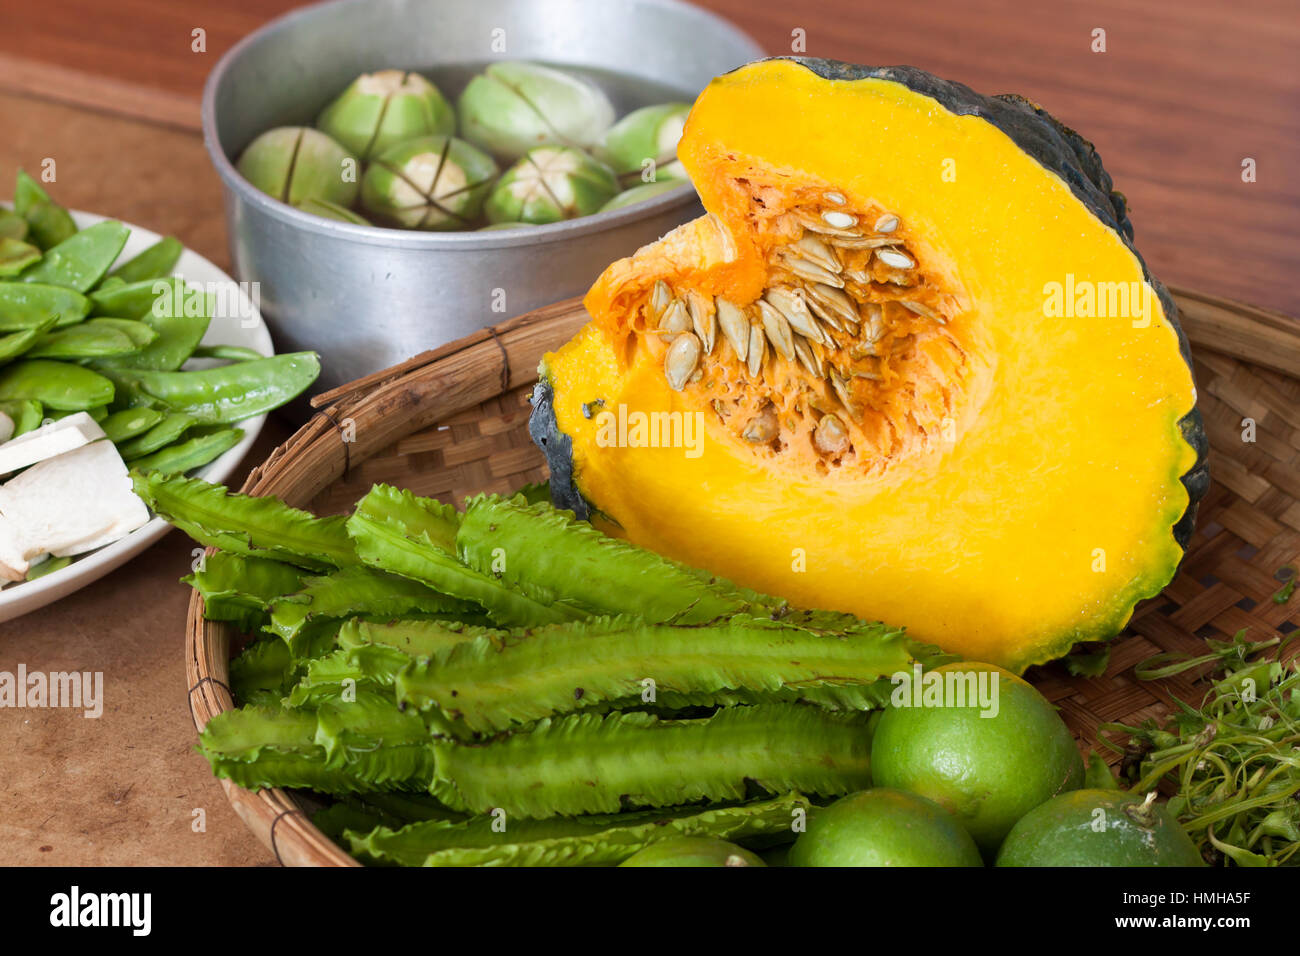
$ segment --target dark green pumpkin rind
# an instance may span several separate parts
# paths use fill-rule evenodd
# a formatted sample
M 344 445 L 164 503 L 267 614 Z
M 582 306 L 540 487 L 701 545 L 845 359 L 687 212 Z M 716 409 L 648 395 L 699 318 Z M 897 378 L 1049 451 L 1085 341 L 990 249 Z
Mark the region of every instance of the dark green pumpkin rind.
M 982 96 L 961 83 L 944 80 L 911 66 L 865 67 L 820 58 L 776 57 L 792 61 L 827 80 L 881 79 L 900 83 L 915 92 L 928 96 L 953 114 L 977 116 L 998 128 L 1045 169 L 1061 178 L 1085 207 L 1119 236 L 1141 265 L 1145 279 L 1155 290 L 1165 315 L 1177 337 L 1180 353 L 1190 372 L 1194 371 L 1189 344 L 1179 322 L 1176 304 L 1163 284 L 1152 275 L 1133 243 L 1133 232 L 1124 195 L 1116 190 L 1094 146 L 1029 100 L 1016 95 Z M 571 438 L 560 430 L 555 418 L 553 386 L 543 365 L 540 381 L 534 389 L 529 427 L 532 438 L 546 456 L 551 470 L 552 502 L 584 519 L 591 515 L 591 505 L 583 498 L 575 480 Z M 1196 461 L 1180 479 L 1188 495 L 1188 507 L 1172 527 L 1173 538 L 1185 553 L 1194 530 L 1197 508 L 1209 487 L 1208 442 L 1199 410 L 1194 408 L 1177 423 L 1182 437 L 1196 452 Z M 1096 639 L 1091 634 L 1077 639 Z M 1177 568 L 1170 568 L 1171 579 Z

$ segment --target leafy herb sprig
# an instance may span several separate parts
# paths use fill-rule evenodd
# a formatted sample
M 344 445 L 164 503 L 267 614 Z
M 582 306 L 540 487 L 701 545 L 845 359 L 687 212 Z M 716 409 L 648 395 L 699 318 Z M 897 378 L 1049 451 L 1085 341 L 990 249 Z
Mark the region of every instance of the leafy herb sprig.
M 1101 744 L 1126 755 L 1125 768 L 1134 792 L 1150 791 L 1163 782 L 1172 782 L 1178 789 L 1167 805 L 1209 861 L 1247 866 L 1300 865 L 1300 693 L 1300 659 L 1286 662 L 1285 651 L 1292 637 L 1252 643 L 1241 630 L 1229 641 L 1207 640 L 1209 653 L 1195 657 L 1173 653 L 1159 654 L 1139 664 L 1134 673 L 1142 680 L 1165 678 L 1207 665 L 1217 677 L 1199 709 L 1176 699 L 1178 710 L 1161 726 L 1151 719 L 1136 727 L 1117 723 L 1102 724 L 1101 731 L 1131 735 L 1127 749 L 1102 736 Z

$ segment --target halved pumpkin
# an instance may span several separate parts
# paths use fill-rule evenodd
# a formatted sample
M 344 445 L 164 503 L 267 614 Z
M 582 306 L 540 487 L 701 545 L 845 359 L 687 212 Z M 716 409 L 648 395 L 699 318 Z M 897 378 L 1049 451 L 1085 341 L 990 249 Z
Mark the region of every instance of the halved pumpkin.
M 1208 478 L 1189 356 L 1172 301 L 1133 249 L 1125 205 L 1091 146 L 1023 98 L 985 97 L 912 68 L 866 68 L 819 60 L 775 59 L 752 63 L 711 83 L 694 105 L 678 152 L 709 214 L 608 267 L 585 299 L 592 321 L 543 365 L 532 429 L 550 459 L 556 501 L 641 545 L 801 605 L 839 609 L 901 625 L 952 652 L 1016 670 L 1062 655 L 1077 641 L 1109 638 L 1124 627 L 1136 602 L 1161 590 L 1176 570 Z

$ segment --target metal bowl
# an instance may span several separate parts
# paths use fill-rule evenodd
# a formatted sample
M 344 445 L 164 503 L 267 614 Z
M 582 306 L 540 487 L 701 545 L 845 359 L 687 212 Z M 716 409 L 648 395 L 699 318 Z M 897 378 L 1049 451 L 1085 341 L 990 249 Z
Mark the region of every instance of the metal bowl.
M 674 0 L 336 0 L 290 13 L 248 36 L 225 55 L 208 78 L 201 107 L 205 144 L 223 184 L 230 247 L 236 277 L 251 284 L 280 350 L 316 349 L 324 360 L 317 391 L 342 384 L 516 314 L 585 292 L 606 265 L 703 212 L 689 184 L 625 209 L 551 225 L 468 233 L 426 233 L 337 222 L 303 213 L 260 192 L 240 176 L 231 162 L 261 132 L 279 125 L 312 125 L 318 112 L 358 74 L 386 67 L 419 70 L 432 78 L 453 99 L 470 77 L 493 59 L 526 59 L 577 68 L 604 86 L 620 115 L 641 105 L 673 98 L 690 102 L 711 78 L 762 54 L 760 48 L 739 30 L 710 13 Z M 507 53 L 492 51 L 503 40 Z

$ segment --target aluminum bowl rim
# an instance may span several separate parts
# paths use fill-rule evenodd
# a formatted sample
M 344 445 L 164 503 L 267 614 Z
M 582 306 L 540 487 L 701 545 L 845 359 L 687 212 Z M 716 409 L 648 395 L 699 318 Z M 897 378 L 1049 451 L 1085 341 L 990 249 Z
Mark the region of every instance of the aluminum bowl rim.
M 260 212 L 297 228 L 327 238 L 357 241 L 368 245 L 410 249 L 465 250 L 489 249 L 536 245 L 578 236 L 593 235 L 647 219 L 669 209 L 688 205 L 696 194 L 689 179 L 660 195 L 625 208 L 550 224 L 522 226 L 518 229 L 474 230 L 462 232 L 433 232 L 348 223 L 304 212 L 257 189 L 238 172 L 218 140 L 216 124 L 216 88 L 231 71 L 233 62 L 247 49 L 271 34 L 292 30 L 299 20 L 317 16 L 330 7 L 365 4 L 366 0 L 329 0 L 283 14 L 242 38 L 221 57 L 206 79 L 200 108 L 204 143 L 210 160 L 227 189 Z M 678 0 L 637 0 L 637 2 L 690 15 L 732 34 L 741 44 L 753 47 L 757 56 L 764 55 L 751 36 L 712 12 Z

